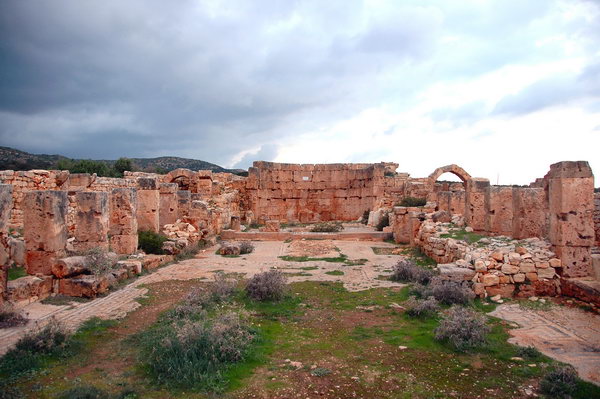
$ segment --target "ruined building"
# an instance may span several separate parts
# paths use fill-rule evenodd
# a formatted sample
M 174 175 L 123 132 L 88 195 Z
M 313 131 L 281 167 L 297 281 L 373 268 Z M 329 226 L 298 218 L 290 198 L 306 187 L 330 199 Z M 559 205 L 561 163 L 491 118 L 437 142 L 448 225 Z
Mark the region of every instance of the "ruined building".
M 390 226 L 383 230 L 398 242 L 417 246 L 440 263 L 452 265 L 451 272 L 463 275 L 480 295 L 532 295 L 540 291 L 551 294 L 564 293 L 592 300 L 599 273 L 598 256 L 594 252 L 600 244 L 600 195 L 594 192 L 594 177 L 587 162 L 562 162 L 552 165 L 546 175 L 526 187 L 494 186 L 486 179 L 473 177 L 455 164 L 439 168 L 426 178 L 412 178 L 406 173 L 397 173 L 395 163 L 361 164 L 281 164 L 260 161 L 249 169 L 248 177 L 205 171 L 175 170 L 165 175 L 129 172 L 122 178 L 109 178 L 58 171 L 35 170 L 20 172 L 0 170 L 0 300 L 36 300 L 54 293 L 76 294 L 77 288 L 99 289 L 104 283 L 93 276 L 77 275 L 76 259 L 69 255 L 95 248 L 109 249 L 120 255 L 134 254 L 138 246 L 138 230 L 148 230 L 168 234 L 173 249 L 202 239 L 210 241 L 219 236 L 242 238 L 241 224 L 261 224 L 276 234 L 279 222 L 357 221 L 367 214 L 372 225 L 383 215 L 389 216 Z M 484 254 L 440 233 L 451 220 L 485 236 L 506 236 L 524 243 L 504 252 L 490 250 Z M 6 271 L 10 264 L 25 266 L 29 276 L 7 283 Z M 425 207 L 398 206 L 402 200 L 409 197 L 425 199 Z M 124 274 L 140 268 L 135 259 L 122 261 Z M 449 172 L 459 177 L 460 183 L 438 182 L 439 176 Z M 261 239 L 278 238 L 265 232 Z

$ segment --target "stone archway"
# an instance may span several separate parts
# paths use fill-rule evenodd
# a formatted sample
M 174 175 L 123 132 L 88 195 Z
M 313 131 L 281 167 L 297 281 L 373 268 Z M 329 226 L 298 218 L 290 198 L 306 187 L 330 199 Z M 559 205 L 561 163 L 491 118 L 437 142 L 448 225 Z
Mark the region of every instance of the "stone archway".
M 438 209 L 446 211 L 452 215 L 457 214 L 467 215 L 468 209 L 468 205 L 469 189 L 472 183 L 473 179 L 464 169 L 455 164 L 452 164 L 437 168 L 428 178 L 428 185 L 431 191 L 427 199 L 438 203 Z M 458 191 L 442 191 L 436 192 L 434 188 L 438 178 L 445 173 L 451 173 L 458 177 L 463 183 L 464 190 Z
M 428 178 L 430 183 L 433 185 L 442 174 L 447 173 L 451 173 L 455 175 L 459 178 L 467 185 L 469 181 L 473 178 L 462 168 L 455 164 L 450 164 L 452 165 L 448 165 L 441 167 L 437 168 L 432 174 L 430 174 Z
M 181 169 L 176 169 L 166 174 L 163 180 L 166 183 L 177 183 L 180 190 L 186 190 L 193 191 L 193 186 L 197 177 L 197 173 L 192 171 L 188 169 L 180 168 Z

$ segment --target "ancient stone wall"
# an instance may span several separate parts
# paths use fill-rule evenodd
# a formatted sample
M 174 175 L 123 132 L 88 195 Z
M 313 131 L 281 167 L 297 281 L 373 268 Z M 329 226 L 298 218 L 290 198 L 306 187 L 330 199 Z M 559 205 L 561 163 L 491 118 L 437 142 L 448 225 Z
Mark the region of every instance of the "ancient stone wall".
M 8 227 L 10 219 L 10 211 L 12 208 L 13 194 L 11 185 L 4 184 L 0 184 L 0 306 L 3 304 L 6 298 L 8 276 L 7 276 L 9 264 L 10 256 L 9 257 Z
M 308 222 L 334 220 L 355 220 L 361 217 L 366 210 L 371 210 L 385 191 L 385 171 L 390 168 L 384 164 L 282 164 L 266 162 L 255 162 L 253 167 L 249 169 L 249 175 L 245 185 L 249 203 L 249 209 L 260 222 L 271 220 Z
M 11 214 L 9 221 L 9 228 L 19 229 L 23 227 L 23 200 L 26 191 L 39 190 L 57 190 L 62 188 L 68 177 L 68 172 L 60 171 L 35 170 L 25 171 L 19 171 L 5 170 L 0 172 L 0 183 L 12 185 L 13 198 L 13 202 Z
M 421 226 L 416 236 L 415 243 L 424 253 L 438 262 L 442 277 L 455 280 L 472 282 L 475 293 L 481 296 L 529 297 L 536 295 L 556 295 L 560 293 L 559 271 L 562 267 L 561 262 L 550 249 L 551 244 L 547 241 L 536 238 L 523 241 L 486 238 L 473 245 L 451 237 L 453 228 L 427 219 Z
M 594 192 L 594 219 L 595 233 L 596 241 L 595 246 L 600 249 L 600 192 L 596 192 L 595 194 Z
M 66 221 L 68 202 L 67 193 L 63 191 L 30 191 L 26 192 L 23 200 L 24 220 L 24 237 L 26 245 L 26 261 L 28 274 L 35 274 L 50 275 L 52 266 L 56 261 L 66 255 L 67 232 Z
M 551 165 L 549 173 L 545 177 L 548 195 L 549 207 L 549 230 L 548 235 L 554 250 L 562 259 L 564 267 L 563 276 L 568 277 L 586 277 L 592 274 L 591 248 L 595 243 L 595 234 L 593 218 L 594 208 L 594 178 L 588 163 L 583 161 L 576 162 L 562 162 Z

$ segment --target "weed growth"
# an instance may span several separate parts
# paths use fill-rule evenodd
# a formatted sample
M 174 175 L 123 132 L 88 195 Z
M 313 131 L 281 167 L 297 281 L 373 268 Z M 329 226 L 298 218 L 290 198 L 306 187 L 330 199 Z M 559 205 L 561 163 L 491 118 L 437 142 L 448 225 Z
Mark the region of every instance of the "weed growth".
M 279 301 L 285 296 L 287 287 L 286 282 L 286 278 L 284 274 L 275 270 L 270 270 L 270 271 L 259 273 L 252 277 L 247 284 L 246 289 L 247 295 L 251 298 L 258 301 Z
M 435 331 L 435 336 L 436 340 L 448 342 L 456 351 L 466 351 L 471 350 L 486 343 L 486 335 L 490 332 L 490 328 L 486 324 L 486 320 L 484 316 L 470 309 L 455 305 L 451 307 L 441 321 L 439 326 Z
M 167 237 L 158 233 L 148 230 L 140 230 L 138 233 L 138 248 L 142 250 L 147 254 L 164 254 L 163 247 L 164 242 L 167 241 Z

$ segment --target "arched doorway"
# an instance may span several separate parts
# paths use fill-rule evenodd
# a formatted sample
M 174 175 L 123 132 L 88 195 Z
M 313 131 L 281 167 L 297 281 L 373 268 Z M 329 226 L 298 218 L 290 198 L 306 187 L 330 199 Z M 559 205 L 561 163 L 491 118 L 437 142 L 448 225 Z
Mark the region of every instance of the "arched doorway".
M 467 191 L 472 180 L 471 175 L 458 165 L 452 164 L 437 168 L 434 172 L 429 175 L 428 179 L 430 190 L 431 190 L 427 200 L 436 202 L 439 210 L 444 210 L 448 212 L 452 215 L 459 214 L 465 215 L 466 211 L 467 197 Z M 448 182 L 436 183 L 440 177 L 445 174 L 451 174 L 457 177 L 460 182 L 462 182 L 462 187 L 458 186 L 461 183 L 452 181 Z

